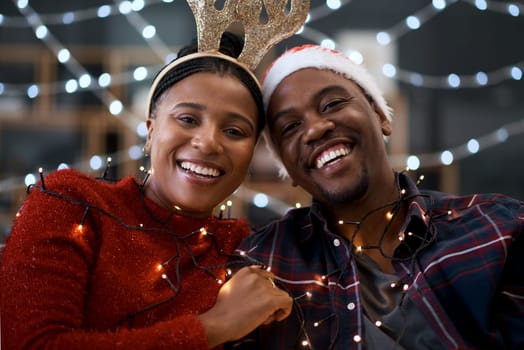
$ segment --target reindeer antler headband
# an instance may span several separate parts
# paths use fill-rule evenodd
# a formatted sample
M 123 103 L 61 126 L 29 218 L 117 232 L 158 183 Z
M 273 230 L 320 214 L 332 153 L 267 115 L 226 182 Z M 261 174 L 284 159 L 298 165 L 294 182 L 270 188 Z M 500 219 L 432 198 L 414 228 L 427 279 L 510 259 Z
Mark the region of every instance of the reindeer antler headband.
M 309 0 L 291 0 L 290 10 L 286 11 L 288 0 L 225 0 L 222 10 L 215 7 L 216 0 L 187 0 L 196 20 L 197 28 L 198 52 L 177 59 L 166 66 L 158 73 L 150 89 L 146 113 L 148 118 L 152 101 L 152 97 L 159 83 L 165 75 L 175 67 L 185 62 L 202 57 L 213 57 L 229 61 L 237 65 L 250 74 L 254 81 L 258 84 L 258 80 L 253 72 L 269 49 L 278 42 L 294 34 L 304 22 L 309 10 Z M 222 35 L 232 23 L 242 23 L 244 28 L 244 47 L 237 59 L 219 52 L 220 42 Z M 263 23 L 261 21 L 263 6 L 269 19 Z

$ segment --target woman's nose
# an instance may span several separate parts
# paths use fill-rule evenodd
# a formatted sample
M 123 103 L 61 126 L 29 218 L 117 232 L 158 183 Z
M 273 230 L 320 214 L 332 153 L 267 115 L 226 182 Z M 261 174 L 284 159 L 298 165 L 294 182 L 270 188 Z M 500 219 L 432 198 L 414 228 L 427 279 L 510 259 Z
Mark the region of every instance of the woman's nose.
M 221 143 L 221 139 L 219 133 L 213 130 L 202 130 L 202 131 L 194 135 L 191 141 L 191 146 L 198 149 L 205 154 L 212 154 L 219 153 L 223 151 L 223 147 Z

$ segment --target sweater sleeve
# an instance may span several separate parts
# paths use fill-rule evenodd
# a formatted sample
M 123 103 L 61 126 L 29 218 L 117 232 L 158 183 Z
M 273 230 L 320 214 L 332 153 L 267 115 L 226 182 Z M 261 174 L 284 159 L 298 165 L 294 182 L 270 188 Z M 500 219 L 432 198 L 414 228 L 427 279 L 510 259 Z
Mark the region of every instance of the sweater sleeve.
M 129 349 L 139 350 L 144 349 L 208 349 L 206 334 L 196 315 L 187 314 L 140 329 L 119 329 L 108 331 L 91 331 L 85 324 L 86 296 L 88 292 L 90 273 L 96 258 L 97 238 L 91 233 L 82 236 L 79 225 L 87 207 L 54 196 L 50 196 L 38 190 L 34 190 L 27 198 L 21 211 L 21 215 L 16 220 L 1 257 L 0 274 L 0 298 L 1 340 L 3 349 L 98 349 L 102 350 Z

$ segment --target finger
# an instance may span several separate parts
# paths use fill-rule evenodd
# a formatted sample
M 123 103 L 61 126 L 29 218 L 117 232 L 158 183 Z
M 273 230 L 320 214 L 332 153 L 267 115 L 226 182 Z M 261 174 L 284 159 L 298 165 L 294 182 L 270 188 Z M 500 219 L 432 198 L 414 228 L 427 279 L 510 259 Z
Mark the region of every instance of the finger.
M 273 315 L 274 320 L 277 321 L 281 321 L 285 319 L 290 316 L 292 309 L 292 307 L 288 307 L 290 308 L 285 308 L 277 310 Z

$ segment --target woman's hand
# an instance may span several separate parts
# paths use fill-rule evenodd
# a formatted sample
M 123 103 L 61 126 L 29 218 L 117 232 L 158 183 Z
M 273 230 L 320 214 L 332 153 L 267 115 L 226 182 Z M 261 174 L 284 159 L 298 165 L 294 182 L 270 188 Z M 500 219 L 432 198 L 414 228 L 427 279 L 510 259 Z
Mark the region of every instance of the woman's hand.
M 260 325 L 282 320 L 288 317 L 291 312 L 293 300 L 288 293 L 275 286 L 272 273 L 259 267 L 243 267 L 220 289 L 215 306 L 199 317 L 206 331 L 209 344 L 211 348 L 228 341 L 236 340 L 248 334 Z

